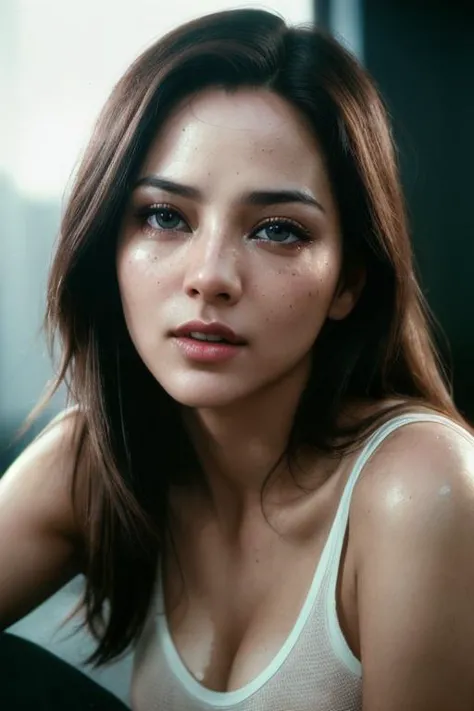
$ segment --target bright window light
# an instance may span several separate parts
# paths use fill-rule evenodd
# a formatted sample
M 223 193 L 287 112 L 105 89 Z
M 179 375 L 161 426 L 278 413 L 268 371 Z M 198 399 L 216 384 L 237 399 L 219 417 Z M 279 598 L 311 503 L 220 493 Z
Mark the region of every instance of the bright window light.
M 8 137 L 0 151 L 0 171 L 5 172 L 21 192 L 35 198 L 57 198 L 62 195 L 86 142 L 94 121 L 113 85 L 133 59 L 156 38 L 185 21 L 199 15 L 233 7 L 257 7 L 276 11 L 292 24 L 311 21 L 312 17 L 312 0 L 272 0 L 271 4 L 252 2 L 231 4 L 221 0 L 201 0 L 197 3 L 189 0 L 175 0 L 165 3 L 160 0 L 134 0 L 125 4 L 112 0 L 81 0 L 80 4 L 59 0 L 0 0 L 0 38 L 8 33 L 9 51 L 0 52 L 2 63 L 8 62 L 6 93 L 8 111 L 2 120 L 3 135 Z

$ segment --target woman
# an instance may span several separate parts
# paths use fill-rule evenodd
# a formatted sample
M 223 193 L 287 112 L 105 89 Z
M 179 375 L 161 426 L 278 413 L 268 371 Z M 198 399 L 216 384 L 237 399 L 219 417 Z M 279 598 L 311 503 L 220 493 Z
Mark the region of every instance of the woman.
M 55 387 L 66 380 L 74 408 L 59 417 L 14 465 L 2 483 L 0 617 L 7 625 L 80 570 L 86 574 L 86 620 L 99 642 L 91 661 L 104 664 L 132 645 L 136 650 L 132 698 L 137 711 L 204 709 L 267 710 L 460 711 L 474 707 L 473 440 L 451 400 L 430 341 L 423 303 L 414 273 L 392 143 L 384 109 L 371 80 L 343 48 L 317 30 L 288 28 L 280 18 L 264 11 L 240 10 L 210 15 L 177 29 L 145 52 L 118 83 L 104 109 L 77 176 L 65 214 L 49 283 L 47 325 L 61 340 L 63 357 Z

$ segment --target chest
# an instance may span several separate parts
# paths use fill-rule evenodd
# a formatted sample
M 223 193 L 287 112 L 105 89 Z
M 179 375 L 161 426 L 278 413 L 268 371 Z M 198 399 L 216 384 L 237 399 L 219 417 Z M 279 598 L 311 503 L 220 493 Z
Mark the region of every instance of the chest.
M 288 639 L 299 623 L 305 603 L 317 576 L 321 574 L 321 560 L 337 506 L 337 496 L 325 501 L 321 500 L 308 507 L 313 515 L 307 520 L 304 514 L 285 527 L 284 533 L 263 522 L 249 529 L 236 548 L 227 546 L 212 523 L 200 521 L 184 537 L 182 532 L 177 538 L 177 556 L 168 555 L 163 571 L 163 591 L 167 625 L 173 645 L 187 671 L 204 687 L 218 691 L 231 691 L 243 687 L 258 677 L 283 649 Z M 337 593 L 341 625 L 347 638 L 352 641 L 356 636 L 355 599 L 355 578 L 349 540 L 343 550 Z

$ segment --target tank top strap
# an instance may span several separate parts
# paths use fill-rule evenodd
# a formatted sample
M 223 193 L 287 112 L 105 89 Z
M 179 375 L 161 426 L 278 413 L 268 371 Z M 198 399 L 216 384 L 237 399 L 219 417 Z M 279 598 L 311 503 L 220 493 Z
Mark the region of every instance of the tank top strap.
M 390 434 L 405 425 L 418 422 L 432 422 L 444 424 L 461 433 L 468 434 L 464 428 L 447 417 L 433 413 L 425 412 L 412 412 L 393 417 L 382 425 L 371 435 L 357 458 L 344 489 L 328 539 L 328 553 L 325 573 L 326 581 L 323 594 L 326 598 L 325 605 L 327 613 L 327 623 L 333 651 L 351 672 L 360 676 L 361 670 L 360 661 L 353 655 L 345 639 L 339 624 L 337 609 L 337 599 L 336 590 L 341 557 L 348 521 L 351 501 L 354 488 L 364 467 L 377 449 Z
M 434 422 L 447 425 L 466 435 L 466 430 L 456 423 L 445 416 L 427 412 L 412 412 L 396 416 L 381 425 L 369 438 L 358 457 L 349 476 L 342 495 L 330 534 L 331 540 L 332 560 L 338 563 L 341 553 L 348 521 L 351 500 L 354 488 L 364 467 L 378 448 L 390 434 L 405 425 L 418 422 Z

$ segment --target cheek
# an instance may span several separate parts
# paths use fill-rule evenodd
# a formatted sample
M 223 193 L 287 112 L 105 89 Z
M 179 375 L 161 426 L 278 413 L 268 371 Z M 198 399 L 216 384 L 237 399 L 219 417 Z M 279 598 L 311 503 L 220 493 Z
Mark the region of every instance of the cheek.
M 119 286 L 124 309 L 129 315 L 134 305 L 142 307 L 151 299 L 155 300 L 157 291 L 160 287 L 167 273 L 157 255 L 152 248 L 141 245 L 127 245 L 118 250 L 116 263 Z
M 162 315 L 162 309 L 165 295 L 174 289 L 169 284 L 169 271 L 163 267 L 163 262 L 153 250 L 153 245 L 129 244 L 119 248 L 117 254 L 116 263 L 117 275 L 124 317 L 130 337 L 143 361 L 150 367 L 149 355 L 155 351 L 156 345 L 156 329 L 150 327 L 150 323 L 155 323 Z
M 273 280 L 269 280 L 267 292 L 269 297 L 270 312 L 266 321 L 278 323 L 290 321 L 294 329 L 309 331 L 319 327 L 325 320 L 332 302 L 337 286 L 339 275 L 338 260 L 332 260 L 327 257 L 323 257 L 317 260 L 308 260 L 302 265 L 292 266 L 278 271 Z

